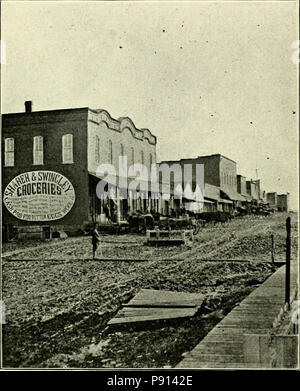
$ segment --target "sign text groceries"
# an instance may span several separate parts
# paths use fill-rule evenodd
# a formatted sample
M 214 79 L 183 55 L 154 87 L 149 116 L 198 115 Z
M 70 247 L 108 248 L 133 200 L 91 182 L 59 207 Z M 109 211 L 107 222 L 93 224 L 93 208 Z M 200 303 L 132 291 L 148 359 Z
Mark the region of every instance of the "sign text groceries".
M 47 221 L 59 219 L 63 217 L 70 211 L 74 204 L 75 200 L 75 194 L 73 186 L 69 180 L 61 174 L 50 171 L 31 171 L 19 175 L 12 180 L 7 186 L 4 192 L 3 201 L 10 213 L 19 219 L 29 221 Z
M 17 196 L 36 194 L 44 194 L 61 195 L 62 188 L 66 193 L 72 189 L 72 186 L 69 181 L 65 177 L 58 173 L 51 172 L 45 171 L 38 171 L 36 172 L 24 173 L 15 178 L 7 187 L 5 191 L 4 196 L 12 196 L 16 189 Z

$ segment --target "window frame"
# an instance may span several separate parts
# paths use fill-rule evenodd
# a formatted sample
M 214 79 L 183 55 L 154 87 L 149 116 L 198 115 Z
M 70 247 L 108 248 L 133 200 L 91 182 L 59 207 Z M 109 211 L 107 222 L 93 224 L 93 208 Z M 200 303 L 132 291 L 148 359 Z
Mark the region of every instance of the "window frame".
M 144 152 L 145 151 L 141 150 L 141 164 L 145 165 L 143 164 L 145 164 L 145 159 Z
M 7 167 L 14 167 L 15 165 L 15 139 L 11 137 L 9 137 L 4 139 L 4 145 L 5 143 L 4 150 L 4 166 Z M 9 142 L 12 142 L 12 148 L 9 148 Z
M 125 156 L 125 152 L 124 145 L 123 143 L 120 143 L 120 156 L 123 156 L 121 157 Z
M 43 165 L 44 163 L 44 144 L 44 140 L 43 136 L 38 135 L 33 137 L 33 165 Z M 41 145 L 41 150 L 37 148 Z M 39 140 L 41 140 L 41 144 L 40 144 L 39 145 Z M 41 157 L 40 161 L 37 157 Z
M 62 164 L 72 164 L 74 163 L 73 148 L 73 134 L 71 134 L 69 133 L 62 136 Z M 66 151 L 71 151 L 71 154 L 69 159 L 66 159 Z M 68 140 L 71 140 L 70 144 L 72 145 L 70 147 L 66 146 L 66 144 Z M 69 157 L 68 155 L 67 157 Z
M 100 139 L 99 135 L 96 135 L 95 140 L 95 161 L 96 163 L 100 163 Z
M 108 145 L 108 155 L 109 159 L 108 159 L 110 164 L 113 164 L 113 149 L 112 140 L 109 140 Z

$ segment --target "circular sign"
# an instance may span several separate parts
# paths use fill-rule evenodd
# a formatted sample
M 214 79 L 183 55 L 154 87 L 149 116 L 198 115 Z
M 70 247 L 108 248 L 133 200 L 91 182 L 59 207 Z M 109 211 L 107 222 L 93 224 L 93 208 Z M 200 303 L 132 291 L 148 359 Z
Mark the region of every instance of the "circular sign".
M 7 186 L 4 192 L 3 200 L 5 205 L 9 212 L 19 219 L 29 221 L 49 221 L 59 219 L 63 217 L 70 211 L 74 204 L 75 200 L 75 192 L 72 184 L 64 175 L 51 171 L 32 171 L 23 173 L 15 177 Z

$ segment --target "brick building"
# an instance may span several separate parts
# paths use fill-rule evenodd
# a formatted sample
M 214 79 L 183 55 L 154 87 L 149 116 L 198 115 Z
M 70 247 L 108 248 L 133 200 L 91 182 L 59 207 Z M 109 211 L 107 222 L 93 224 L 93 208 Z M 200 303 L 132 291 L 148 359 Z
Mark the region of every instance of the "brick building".
M 281 194 L 277 196 L 277 205 L 278 211 L 283 212 L 289 212 L 289 193 L 285 193 L 287 194 Z
M 260 202 L 261 193 L 260 190 L 260 181 L 259 179 L 255 180 L 251 180 L 253 179 L 246 181 L 247 194 L 251 197 L 252 201 L 257 204 L 258 203 Z
M 106 110 L 93 110 L 89 108 L 66 109 L 34 112 L 31 108 L 31 102 L 25 102 L 26 110 L 22 113 L 3 114 L 2 119 L 2 167 L 3 225 L 10 231 L 17 229 L 21 231 L 37 228 L 49 233 L 58 230 L 69 230 L 82 227 L 92 221 L 120 220 L 129 209 L 150 208 L 149 204 L 140 200 L 126 200 L 127 206 L 120 198 L 115 201 L 101 200 L 96 196 L 96 187 L 99 180 L 96 176 L 97 166 L 102 163 L 113 163 L 116 167 L 119 155 L 127 156 L 129 162 L 144 163 L 148 166 L 156 163 L 156 137 L 147 129 L 137 129 L 128 117 L 113 119 Z M 159 205 L 150 205 L 157 209 Z M 58 210 L 64 205 L 64 210 Z
M 248 203 L 252 201 L 252 197 L 251 196 L 247 190 L 247 182 L 246 177 L 243 176 L 239 174 L 237 176 L 237 192 L 243 197 L 245 202 L 249 202 Z
M 220 154 L 212 154 L 214 155 L 202 156 L 198 156 L 197 158 L 189 159 L 182 159 L 175 161 L 164 161 L 159 164 L 167 163 L 170 167 L 175 163 L 179 163 L 182 167 L 186 164 L 190 164 L 194 167 L 198 164 L 204 164 L 204 205 L 206 199 L 207 201 L 204 210 L 208 210 L 215 209 L 227 211 L 232 209 L 241 203 L 245 199 L 237 191 L 237 185 L 236 162 Z M 196 176 L 195 173 L 195 169 L 193 169 L 193 187 L 195 187 Z M 215 207 L 209 206 L 212 201 Z
M 271 207 L 277 209 L 277 201 L 278 203 L 277 197 L 277 193 L 275 192 L 270 192 L 268 193 L 267 194 L 267 202 L 270 206 Z

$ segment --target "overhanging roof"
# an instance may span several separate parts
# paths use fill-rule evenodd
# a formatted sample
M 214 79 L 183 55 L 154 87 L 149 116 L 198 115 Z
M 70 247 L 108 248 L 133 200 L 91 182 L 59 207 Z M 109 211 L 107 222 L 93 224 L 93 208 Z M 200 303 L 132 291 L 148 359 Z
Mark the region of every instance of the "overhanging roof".
M 232 204 L 233 202 L 233 201 L 221 198 L 219 201 L 219 203 L 223 203 Z
M 129 187 L 129 185 L 134 181 L 132 180 L 138 179 L 139 182 L 145 185 L 147 184 L 148 188 L 148 192 L 152 192 L 151 181 L 146 181 L 141 179 L 135 178 L 131 178 L 121 177 L 117 175 L 115 176 L 115 180 L 111 180 L 110 183 L 108 179 L 106 176 L 99 176 L 94 172 L 89 171 L 88 173 L 94 178 L 100 180 L 105 180 L 105 182 L 112 184 L 110 185 L 114 185 L 116 184 L 118 188 L 121 180 L 121 183 L 125 185 L 125 188 L 127 185 L 128 190 L 132 190 Z M 159 185 L 159 192 L 161 192 L 161 185 Z M 159 184 L 157 183 L 156 183 L 157 185 Z M 156 192 L 154 191 L 153 191 L 154 193 Z
M 230 190 L 225 190 L 227 191 L 222 190 L 220 191 L 226 195 L 224 196 L 227 196 L 230 200 L 237 201 L 245 201 L 245 198 L 240 194 L 234 191 Z
M 207 199 L 207 198 L 210 199 L 217 201 L 220 200 L 220 190 L 218 187 L 205 183 L 204 192 L 204 198 Z

